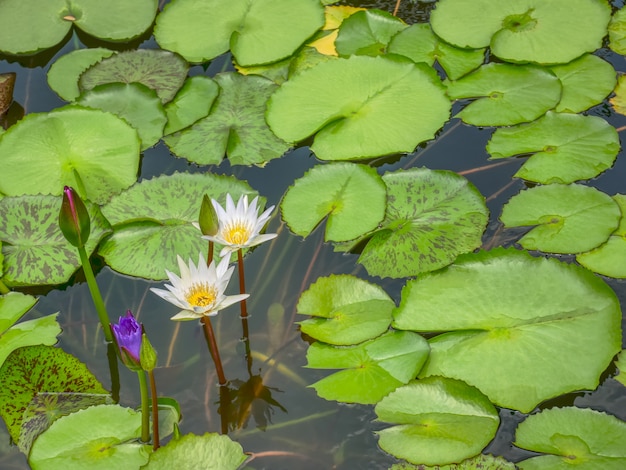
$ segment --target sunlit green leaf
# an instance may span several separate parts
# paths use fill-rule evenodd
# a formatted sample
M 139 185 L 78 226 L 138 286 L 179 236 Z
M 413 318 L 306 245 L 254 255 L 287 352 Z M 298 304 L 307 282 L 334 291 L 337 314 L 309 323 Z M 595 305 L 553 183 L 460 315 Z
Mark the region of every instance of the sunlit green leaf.
M 34 306 L 37 301 L 36 297 L 18 292 L 11 292 L 0 296 L 0 335 L 4 335 L 7 330 L 13 325 L 29 310 Z M 4 361 L 0 361 L 0 364 Z
M 604 243 L 618 226 L 621 215 L 620 208 L 610 196 L 592 187 L 574 184 L 567 185 L 551 184 L 523 190 L 512 198 L 504 205 L 500 219 L 506 227 L 536 226 L 518 241 L 525 249 L 556 253 L 582 253 L 595 248 Z
M 620 75 L 618 78 L 617 85 L 615 89 L 615 96 L 611 97 L 610 102 L 613 108 L 616 112 L 626 116 L 626 75 Z
M 618 355 L 617 362 L 616 360 L 616 365 L 618 369 L 618 374 L 614 378 L 618 381 L 623 385 L 626 386 L 626 354 L 623 349 Z
M 563 263 L 553 258 L 533 257 L 526 252 L 499 248 L 491 251 L 465 255 L 457 259 L 456 263 L 438 272 L 421 275 L 405 284 L 400 305 L 394 313 L 394 328 L 433 333 L 446 332 L 430 339 L 431 355 L 420 376 L 440 375 L 459 379 L 477 387 L 499 406 L 528 412 L 542 401 L 575 390 L 596 388 L 601 374 L 621 347 L 621 312 L 616 295 L 611 288 L 591 272 L 574 264 Z
M 386 204 L 386 187 L 376 170 L 366 166 L 347 163 L 337 163 L 326 165 L 319 165 L 310 170 L 291 187 L 287 191 L 281 204 L 282 216 L 293 233 L 306 237 L 328 216 L 326 224 L 325 240 L 340 241 L 352 240 L 376 228 L 384 217 Z
M 341 56 L 349 56 L 354 54 L 374 56 L 379 55 L 384 53 L 391 38 L 397 33 L 408 27 L 402 20 L 383 10 L 371 9 L 357 12 L 343 20 L 339 28 L 337 37 L 335 41 L 336 52 Z
M 608 28 L 609 38 L 609 48 L 619 54 L 626 54 L 626 9 L 622 8 L 617 10 L 612 17 Z
M 432 465 L 453 463 L 478 454 L 494 437 L 498 427 L 499 419 L 496 409 L 480 391 L 460 381 L 441 377 L 433 377 L 416 381 L 400 387 L 382 399 L 375 407 L 375 411 L 380 421 L 391 423 L 396 425 L 378 432 L 380 447 L 388 453 L 413 463 Z
M 424 64 L 416 64 L 406 59 L 387 57 L 353 56 L 349 58 L 326 61 L 301 72 L 285 83 L 273 94 L 268 103 L 267 122 L 276 135 L 289 142 L 298 142 L 316 133 L 312 148 L 318 158 L 325 160 L 360 159 L 401 152 L 412 152 L 420 142 L 433 138 L 435 133 L 449 119 L 450 103 L 434 70 Z
M 554 183 L 569 183 L 579 180 L 592 178 L 611 167 L 620 149 L 618 132 L 602 118 L 594 116 L 585 116 L 576 114 L 548 112 L 546 115 L 531 123 L 496 130 L 486 147 L 492 158 L 502 158 L 518 155 L 533 154 L 514 175 L 527 180 L 545 184 Z
M 208 114 L 215 99 L 219 93 L 219 87 L 216 82 L 209 77 L 199 75 L 191 77 L 187 79 L 172 101 L 165 106 L 165 111 L 167 115 L 167 123 L 164 130 L 164 134 L 167 135 L 185 128 L 191 125 Z

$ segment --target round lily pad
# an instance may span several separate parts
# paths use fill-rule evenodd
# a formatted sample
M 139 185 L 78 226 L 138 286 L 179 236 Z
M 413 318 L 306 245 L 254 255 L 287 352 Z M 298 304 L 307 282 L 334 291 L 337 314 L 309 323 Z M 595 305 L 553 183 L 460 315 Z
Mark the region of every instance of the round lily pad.
M 337 53 L 341 56 L 349 56 L 354 54 L 375 56 L 385 53 L 388 44 L 392 37 L 399 32 L 405 29 L 408 25 L 401 20 L 387 12 L 382 10 L 372 9 L 356 12 L 343 20 L 339 28 L 337 37 L 335 41 L 335 46 Z
M 406 59 L 386 57 L 351 56 L 345 59 L 328 60 L 301 72 L 285 83 L 273 94 L 268 103 L 267 122 L 275 135 L 289 142 L 298 142 L 316 133 L 311 148 L 319 159 L 330 160 L 362 159 L 401 152 L 412 152 L 420 142 L 433 138 L 435 133 L 448 120 L 451 105 L 434 70 L 424 64 L 416 64 Z

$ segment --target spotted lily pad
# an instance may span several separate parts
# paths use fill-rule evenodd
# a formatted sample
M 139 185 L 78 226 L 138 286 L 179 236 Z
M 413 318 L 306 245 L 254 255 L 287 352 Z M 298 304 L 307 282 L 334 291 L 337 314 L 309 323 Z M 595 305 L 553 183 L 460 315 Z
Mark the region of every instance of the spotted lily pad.
M 488 212 L 483 197 L 475 187 L 463 177 L 453 172 L 421 168 L 384 174 L 383 179 L 387 187 L 388 201 L 385 219 L 364 248 L 359 260 L 371 275 L 396 278 L 410 276 L 438 269 L 451 263 L 460 254 L 473 250 L 481 245 L 481 238 L 488 219 Z
M 478 126 L 504 126 L 533 121 L 558 104 L 561 97 L 561 84 L 558 78 L 546 68 L 528 65 L 524 66 L 496 63 L 490 63 L 458 80 L 447 82 L 448 95 L 453 99 L 475 98 L 475 100 L 463 108 L 456 116 L 466 123 Z
M 335 41 L 335 46 L 337 53 L 341 56 L 349 56 L 354 54 L 375 56 L 385 53 L 388 44 L 392 37 L 399 32 L 407 28 L 407 24 L 389 13 L 382 10 L 371 9 L 356 12 L 344 20 L 339 28 L 337 37 Z
M 5 221 L 0 227 L 0 240 L 4 241 L 3 247 L 5 274 L 3 281 L 11 285 L 50 285 L 65 283 L 81 264 L 77 249 L 66 240 L 59 227 L 58 222 L 61 205 L 61 197 L 53 196 L 28 196 L 0 198 L 0 219 Z M 92 253 L 102 238 L 110 232 L 110 225 L 103 217 L 97 205 L 87 202 L 86 206 L 90 216 L 91 224 L 90 236 L 85 246 L 88 255 Z
M 226 155 L 232 165 L 264 165 L 267 161 L 280 157 L 289 149 L 290 145 L 275 136 L 268 127 L 264 117 L 266 101 L 277 86 L 269 80 L 258 76 L 246 76 L 235 73 L 221 73 L 214 78 L 220 88 L 220 93 L 213 106 L 210 114 L 183 131 L 167 136 L 164 140 L 172 152 L 176 155 L 202 165 L 219 164 Z
M 156 91 L 163 104 L 171 101 L 183 84 L 188 70 L 188 63 L 178 55 L 168 51 L 147 49 L 129 51 L 120 52 L 97 63 L 88 69 L 80 76 L 79 85 L 81 92 L 92 89 L 98 85 L 109 83 L 129 83 L 138 82 Z
M 429 340 L 431 351 L 428 362 L 420 373 L 421 377 L 441 375 L 462 380 L 480 389 L 496 405 L 528 412 L 542 401 L 576 390 L 597 388 L 601 375 L 621 348 L 621 310 L 615 293 L 604 281 L 589 271 L 574 264 L 563 263 L 554 258 L 534 257 L 524 251 L 499 248 L 492 251 L 463 255 L 452 265 L 437 272 L 421 275 L 407 283 L 403 291 L 400 305 L 394 313 L 394 328 L 430 333 L 441 333 Z
M 480 391 L 460 381 L 442 377 L 433 377 L 416 381 L 398 388 L 385 397 L 376 405 L 375 410 L 379 420 L 396 425 L 378 432 L 379 446 L 388 453 L 416 464 L 437 465 L 453 463 L 478 454 L 495 436 L 499 423 L 499 418 L 496 409 Z
M 324 240 L 341 241 L 352 240 L 376 228 L 384 217 L 386 204 L 386 187 L 376 170 L 366 166 L 348 163 L 337 163 L 328 165 L 319 165 L 310 170 L 291 187 L 287 191 L 281 204 L 282 215 L 291 230 L 300 236 L 308 236 L 323 219 L 328 216 Z
M 592 187 L 574 184 L 567 185 L 551 184 L 525 190 L 510 199 L 504 207 L 500 218 L 506 227 L 536 226 L 518 241 L 525 249 L 556 253 L 582 253 L 595 248 L 606 242 L 614 230 L 618 227 L 621 216 L 620 207 L 610 196 Z
M 486 147 L 492 158 L 496 159 L 519 155 L 533 154 L 517 172 L 515 176 L 531 181 L 545 184 L 554 183 L 569 183 L 579 180 L 592 178 L 611 167 L 620 149 L 618 132 L 602 118 L 594 116 L 585 116 L 576 114 L 548 112 L 545 116 L 531 123 L 496 130 Z
M 193 124 L 200 119 L 208 115 L 220 89 L 217 83 L 209 77 L 198 75 L 187 79 L 172 101 L 166 104 L 165 109 L 167 117 L 167 122 L 163 133 L 167 135 L 183 129 Z

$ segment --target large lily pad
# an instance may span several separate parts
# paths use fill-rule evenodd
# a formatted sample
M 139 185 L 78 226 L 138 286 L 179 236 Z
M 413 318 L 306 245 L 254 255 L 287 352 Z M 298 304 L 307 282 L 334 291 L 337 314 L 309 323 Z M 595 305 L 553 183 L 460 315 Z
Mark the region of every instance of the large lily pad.
M 209 114 L 212 105 L 220 90 L 218 84 L 209 77 L 198 75 L 187 79 L 172 101 L 165 106 L 165 110 L 167 117 L 167 122 L 164 131 L 165 135 L 171 134 L 187 127 Z
M 612 289 L 593 273 L 576 265 L 563 263 L 553 258 L 533 257 L 526 252 L 503 248 L 461 256 L 456 263 L 441 271 L 422 275 L 405 284 L 400 305 L 394 314 L 393 327 L 423 332 L 446 332 L 430 339 L 431 355 L 420 376 L 440 375 L 459 379 L 477 387 L 499 406 L 529 412 L 541 401 L 575 390 L 596 388 L 601 374 L 621 348 L 621 312 L 618 299 Z
M 626 467 L 626 423 L 611 415 L 590 409 L 570 407 L 566 408 L 552 408 L 530 416 L 517 427 L 515 445 L 522 448 L 551 455 L 540 455 L 517 463 L 521 470 L 547 469 L 554 470 L 563 470 L 577 467 L 581 468 L 611 470 L 619 470 Z
M 324 24 L 324 10 L 318 0 L 260 0 L 253 2 L 245 0 L 232 0 L 226 3 L 219 0 L 175 0 L 166 6 L 158 18 L 154 33 L 157 41 L 162 48 L 178 52 L 190 62 L 204 62 L 214 58 L 230 49 L 237 62 L 243 66 L 271 63 L 288 57 Z
M 544 64 L 567 63 L 587 52 L 591 52 L 601 47 L 611 15 L 611 9 L 606 1 L 588 0 L 521 0 L 513 2 L 505 2 L 497 0 L 439 0 L 430 18 L 432 27 L 435 33 L 446 41 L 459 47 L 479 48 L 490 46 L 492 53 L 503 60 L 522 63 L 529 62 Z
M 412 152 L 420 142 L 433 138 L 436 131 L 448 120 L 451 105 L 434 70 L 424 64 L 416 64 L 406 59 L 384 57 L 353 56 L 324 62 L 298 74 L 281 86 L 272 96 L 268 104 L 267 122 L 276 135 L 289 142 L 300 141 L 315 133 L 315 140 L 311 147 L 318 158 L 326 160 L 361 159 L 402 152 Z
M 101 209 L 114 228 L 114 234 L 105 240 L 98 250 L 112 269 L 127 274 L 157 280 L 166 279 L 165 269 L 175 270 L 177 265 L 176 257 L 197 259 L 198 253 L 207 253 L 208 242 L 201 239 L 201 232 L 192 225 L 198 218 L 203 197 L 206 194 L 224 204 L 227 192 L 237 201 L 242 194 L 256 195 L 249 185 L 232 177 L 222 176 L 209 173 L 201 174 L 176 173 L 170 176 L 162 176 L 142 181 L 113 199 Z
M 117 116 L 98 110 L 68 106 L 51 112 L 29 114 L 17 124 L 9 128 L 0 141 L 0 158 L 3 166 L 0 175 L 0 193 L 7 195 L 40 194 L 60 195 L 65 185 L 76 188 L 82 197 L 100 204 L 109 200 L 112 196 L 133 184 L 136 180 L 139 163 L 140 143 L 137 133 L 131 126 Z
M 384 54 L 389 42 L 394 35 L 408 27 L 407 24 L 398 18 L 383 10 L 371 9 L 356 12 L 344 20 L 339 28 L 337 37 L 335 41 L 335 46 L 337 53 L 341 56 L 348 56 L 353 54 L 374 56 Z
M 59 212 L 61 207 L 61 197 L 51 196 L 21 196 L 0 198 L 0 218 L 5 221 L 0 227 L 0 239 L 5 242 L 2 249 L 5 259 L 5 273 L 4 282 L 13 285 L 47 285 L 65 283 L 81 264 L 77 249 L 66 240 L 58 225 Z M 86 206 L 90 216 L 91 224 L 90 236 L 85 246 L 88 256 L 92 253 L 102 238 L 110 232 L 110 226 L 95 204 L 87 203 Z
M 74 0 L 70 3 L 65 0 L 4 0 L 0 5 L 0 51 L 12 54 L 30 54 L 57 44 L 67 35 L 73 25 L 90 35 L 109 41 L 125 41 L 137 37 L 147 30 L 152 23 L 157 12 L 157 0 L 134 0 L 130 2 L 123 0 L 112 0 L 105 2 L 97 0 Z
M 473 250 L 481 245 L 481 237 L 487 223 L 488 213 L 483 197 L 470 182 L 458 174 L 448 171 L 420 168 L 384 174 L 383 179 L 387 186 L 388 200 L 386 215 L 380 230 L 376 231 L 363 250 L 359 260 L 371 275 L 398 278 L 438 269 L 450 264 L 459 254 Z
M 520 245 L 529 250 L 538 250 L 554 253 L 582 253 L 593 249 L 604 243 L 618 226 L 621 215 L 620 208 L 610 196 L 592 187 L 574 184 L 567 185 L 551 184 L 527 189 L 512 197 L 504 207 L 500 218 L 506 227 L 536 226 L 519 240 Z
M 323 399 L 352 403 L 375 404 L 391 391 L 415 378 L 427 359 L 429 351 L 428 344 L 420 335 L 410 332 L 397 332 L 391 331 L 381 336 L 355 346 L 341 348 L 318 342 L 312 344 L 307 351 L 307 367 L 322 369 L 343 369 L 328 376 L 311 385 Z
M 517 172 L 515 176 L 531 181 L 545 184 L 554 183 L 570 183 L 575 181 L 594 177 L 612 166 L 620 149 L 618 132 L 602 118 L 594 116 L 585 116 L 576 114 L 548 112 L 545 116 L 533 122 L 513 127 L 497 129 L 487 145 L 487 150 L 492 158 L 496 159 L 519 155 L 533 154 Z
M 319 165 L 310 170 L 291 187 L 287 191 L 281 204 L 282 215 L 291 231 L 304 237 L 309 235 L 320 223 L 328 215 L 325 233 L 325 240 L 340 241 L 352 240 L 374 229 L 384 218 L 386 203 L 386 186 L 374 168 L 348 163 L 337 163 L 328 165 Z
M 349 275 L 340 275 L 319 279 L 306 291 L 302 293 L 297 305 L 297 313 L 305 315 L 312 315 L 314 318 L 300 322 L 300 328 L 306 334 L 318 340 L 335 345 L 350 345 L 359 343 L 378 336 L 387 331 L 391 322 L 391 312 L 395 305 L 392 299 L 379 286 Z
M 267 161 L 280 157 L 289 149 L 290 145 L 275 136 L 269 129 L 264 118 L 267 99 L 277 87 L 272 81 L 258 76 L 246 76 L 235 73 L 221 73 L 214 78 L 220 88 L 220 93 L 214 104 L 209 115 L 198 121 L 192 126 L 178 133 L 167 136 L 164 140 L 172 152 L 176 155 L 202 165 L 219 164 L 226 155 L 232 165 L 264 165 Z
M 496 409 L 480 391 L 460 381 L 441 377 L 433 377 L 412 382 L 397 389 L 381 400 L 375 407 L 375 411 L 380 421 L 388 422 L 397 425 L 378 432 L 380 448 L 395 456 L 416 464 L 439 465 L 457 462 L 477 454 L 493 439 L 499 424 L 499 418 Z
M 465 106 L 456 116 L 466 123 L 478 126 L 504 126 L 533 121 L 558 104 L 561 97 L 561 84 L 558 78 L 547 69 L 535 66 L 519 66 L 508 64 L 490 63 L 458 80 L 447 82 L 447 93 L 452 99 L 476 98 L 476 100 Z

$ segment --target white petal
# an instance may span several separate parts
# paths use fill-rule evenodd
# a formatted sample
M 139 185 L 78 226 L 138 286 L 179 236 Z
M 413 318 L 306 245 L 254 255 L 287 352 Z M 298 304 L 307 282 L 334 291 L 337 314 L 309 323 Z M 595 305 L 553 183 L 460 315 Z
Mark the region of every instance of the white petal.
M 178 307 L 183 309 L 188 306 L 182 303 L 178 297 L 174 295 L 170 292 L 165 290 L 154 288 L 150 288 L 151 291 L 167 301 Z
M 184 321 L 200 319 L 202 316 L 188 310 L 182 310 L 177 314 L 172 317 L 171 316 L 171 320 L 178 321 Z
M 219 306 L 219 310 L 221 310 L 235 303 L 239 302 L 248 298 L 250 294 L 236 294 L 238 295 L 227 296 L 223 299 Z

